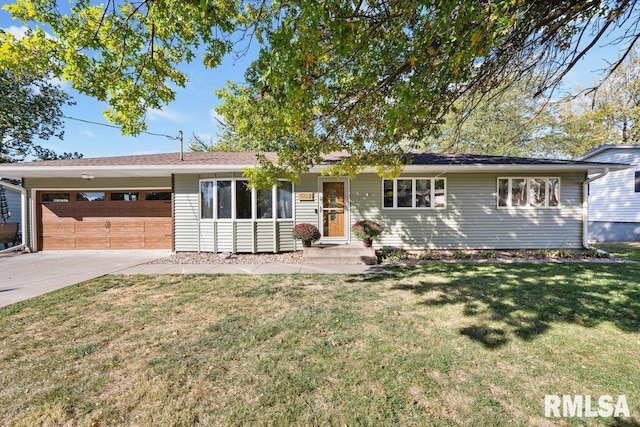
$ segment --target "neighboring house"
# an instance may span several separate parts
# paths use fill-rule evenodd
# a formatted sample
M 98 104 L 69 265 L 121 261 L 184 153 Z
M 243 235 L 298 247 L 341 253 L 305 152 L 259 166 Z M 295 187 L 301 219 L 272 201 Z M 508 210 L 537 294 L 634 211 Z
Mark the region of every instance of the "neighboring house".
M 8 186 L 4 186 L 5 190 L 5 193 L 11 215 L 7 222 L 21 222 L 21 210 L 22 212 L 21 203 L 21 196 L 20 192 L 13 189 Z M 2 185 L 1 181 L 0 185 Z
M 74 249 L 163 248 L 180 251 L 235 252 L 278 252 L 299 249 L 301 245 L 292 239 L 292 228 L 297 223 L 315 223 L 321 231 L 323 243 L 347 243 L 351 241 L 350 226 L 360 219 L 372 219 L 381 223 L 386 229 L 374 245 L 413 249 L 438 248 L 455 249 L 469 248 L 504 249 L 545 248 L 577 248 L 583 245 L 583 190 L 587 174 L 623 169 L 627 165 L 615 164 L 471 155 L 454 155 L 423 153 L 410 155 L 403 172 L 397 179 L 382 179 L 369 168 L 352 179 L 323 176 L 321 171 L 340 155 L 326 156 L 324 164 L 315 167 L 295 184 L 285 181 L 270 189 L 250 189 L 242 171 L 257 164 L 253 153 L 219 153 L 185 153 L 182 161 L 178 153 L 49 161 L 0 165 L 0 177 L 22 178 L 29 195 L 29 241 L 33 250 Z M 276 155 L 270 152 L 266 157 L 273 161 Z
M 589 240 L 593 242 L 618 241 L 640 241 L 640 145 L 604 145 L 577 159 L 584 161 L 626 163 L 635 167 L 623 170 L 611 171 L 606 175 L 590 184 L 588 201 L 589 205 Z

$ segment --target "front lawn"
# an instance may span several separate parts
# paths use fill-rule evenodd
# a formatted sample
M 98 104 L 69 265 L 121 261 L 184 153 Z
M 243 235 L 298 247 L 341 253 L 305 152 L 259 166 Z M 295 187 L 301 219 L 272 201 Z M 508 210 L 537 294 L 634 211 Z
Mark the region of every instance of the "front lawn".
M 599 249 L 612 253 L 616 258 L 624 260 L 630 260 L 640 262 L 640 242 L 621 242 L 617 243 L 604 243 L 596 245 Z
M 209 425 L 561 425 L 636 425 L 640 419 L 640 267 L 636 264 L 457 264 L 435 263 L 412 268 L 398 268 L 382 276 L 110 276 L 74 286 L 39 298 L 0 309 L 0 420 L 9 425 Z M 595 403 L 600 395 L 626 395 L 631 419 L 591 418 L 545 419 L 543 398 L 547 395 L 591 395 Z

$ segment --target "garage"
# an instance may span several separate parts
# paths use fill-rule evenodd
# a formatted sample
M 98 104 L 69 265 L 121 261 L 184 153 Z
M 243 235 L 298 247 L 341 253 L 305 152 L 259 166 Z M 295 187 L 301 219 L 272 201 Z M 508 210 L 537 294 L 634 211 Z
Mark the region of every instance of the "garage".
M 154 190 L 91 190 L 70 191 L 65 190 L 45 191 L 36 192 L 37 214 L 37 250 L 92 249 L 173 249 L 172 193 L 170 189 Z

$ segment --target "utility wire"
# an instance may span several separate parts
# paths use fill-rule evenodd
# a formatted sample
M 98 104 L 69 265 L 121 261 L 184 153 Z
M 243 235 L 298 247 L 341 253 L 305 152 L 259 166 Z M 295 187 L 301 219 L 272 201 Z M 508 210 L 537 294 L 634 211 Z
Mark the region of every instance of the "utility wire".
M 116 129 L 120 129 L 120 127 L 114 125 L 103 123 L 72 117 L 63 115 L 62 117 L 66 119 L 73 120 L 85 123 L 107 127 Z M 180 140 L 182 136 L 180 131 L 180 135 L 176 137 L 165 134 L 156 133 L 144 131 L 139 132 L 145 134 L 155 136 L 159 136 L 168 138 L 172 140 Z

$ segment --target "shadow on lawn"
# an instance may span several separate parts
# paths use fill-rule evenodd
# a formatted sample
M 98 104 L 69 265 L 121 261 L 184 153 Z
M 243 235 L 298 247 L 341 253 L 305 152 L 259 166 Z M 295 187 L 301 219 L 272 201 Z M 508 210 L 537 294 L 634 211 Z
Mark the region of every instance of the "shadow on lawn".
M 398 280 L 391 289 L 409 291 L 424 297 L 419 303 L 427 306 L 462 305 L 464 315 L 473 319 L 474 324 L 460 328 L 460 333 L 492 349 L 498 348 L 508 343 L 511 337 L 530 340 L 547 331 L 553 323 L 565 322 L 591 328 L 607 320 L 623 331 L 640 332 L 640 287 L 638 283 L 640 269 L 637 265 L 607 264 L 554 264 L 550 263 L 496 264 L 453 264 L 435 263 L 412 268 L 402 268 L 391 270 L 389 274 L 370 278 L 368 280 Z

